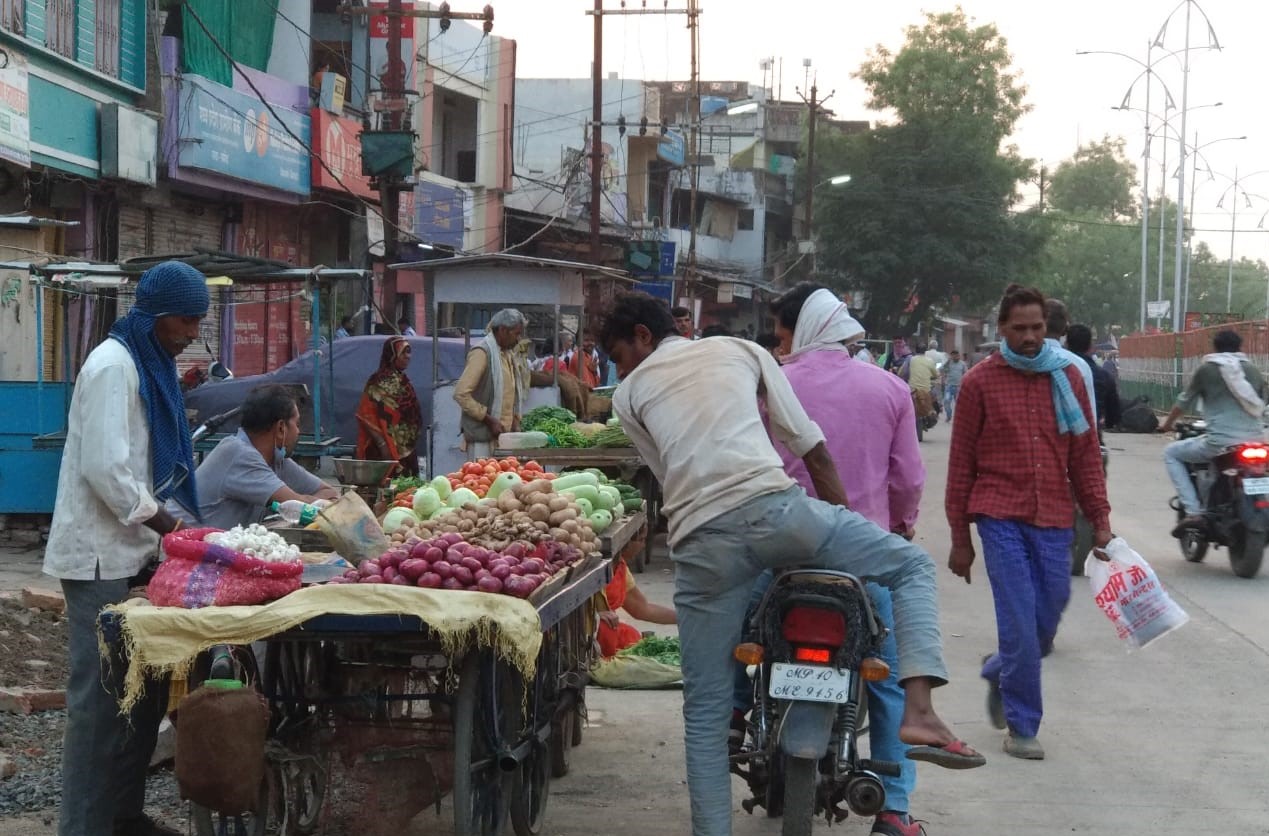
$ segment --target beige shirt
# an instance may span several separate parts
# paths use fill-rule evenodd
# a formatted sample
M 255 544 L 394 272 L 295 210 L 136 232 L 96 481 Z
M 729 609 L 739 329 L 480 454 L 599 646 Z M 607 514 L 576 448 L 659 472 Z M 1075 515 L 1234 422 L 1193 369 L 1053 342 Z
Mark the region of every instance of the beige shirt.
M 44 573 L 60 579 L 83 580 L 128 578 L 137 574 L 159 547 L 159 535 L 142 524 L 159 510 L 152 488 L 151 441 L 146 413 L 139 395 L 139 380 L 135 363 L 124 344 L 109 338 L 90 353 L 75 383 L 68 419 L 68 430 L 60 472 L 54 513 L 43 563 Z
M 675 337 L 665 339 L 643 363 L 622 381 L 613 398 L 613 408 L 630 438 L 662 486 L 671 547 L 705 523 L 760 496 L 788 489 L 796 484 L 784 471 L 782 461 L 770 442 L 757 403 L 763 391 L 773 434 L 800 458 L 825 439 L 821 430 L 806 414 L 780 367 L 767 351 L 754 343 L 722 336 L 696 341 Z
M 476 399 L 473 394 L 488 369 L 489 360 L 487 351 L 475 350 L 469 352 L 465 367 L 456 385 L 454 398 L 463 412 L 474 420 L 483 421 L 488 413 L 488 408 Z M 498 419 L 506 431 L 510 432 L 515 414 L 515 379 L 511 352 L 501 351 L 499 353 L 503 369 L 504 381 L 501 410 Z

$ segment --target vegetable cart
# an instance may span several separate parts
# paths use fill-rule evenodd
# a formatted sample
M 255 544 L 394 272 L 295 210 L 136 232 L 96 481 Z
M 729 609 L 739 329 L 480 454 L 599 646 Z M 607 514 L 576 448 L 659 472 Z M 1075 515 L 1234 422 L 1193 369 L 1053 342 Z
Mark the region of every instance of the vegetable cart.
M 544 467 L 559 468 L 594 468 L 616 475 L 638 489 L 645 499 L 645 508 L 643 514 L 630 514 L 631 518 L 642 517 L 648 528 L 644 551 L 629 564 L 632 571 L 641 573 L 651 560 L 656 523 L 659 517 L 661 496 L 659 484 L 636 450 L 631 447 L 593 448 L 565 448 L 561 447 L 520 450 L 495 450 L 494 455 L 500 457 L 510 455 L 533 459 Z M 611 533 L 605 532 L 605 555 L 615 558 L 630 540 L 640 532 L 640 526 L 632 527 L 628 519 L 620 527 L 615 524 Z M 620 540 L 614 551 L 613 543 Z
M 236 648 L 242 675 L 256 684 L 271 708 L 266 778 L 255 810 L 233 817 L 194 807 L 195 833 L 308 834 L 355 828 L 362 834 L 399 833 L 414 815 L 452 795 L 455 836 L 495 836 L 509 819 L 517 836 L 541 834 L 551 779 L 567 774 L 571 747 L 580 742 L 584 684 L 594 655 L 595 597 L 612 578 L 611 560 L 594 556 L 541 586 L 527 602 L 489 593 L 346 586 L 314 587 L 290 595 L 269 607 L 308 595 L 328 610 L 268 637 L 262 666 L 246 648 Z M 499 641 L 501 628 L 470 629 L 460 639 L 415 612 L 350 613 L 335 602 L 350 594 L 363 600 L 433 601 L 438 618 L 464 601 L 491 613 L 518 607 L 532 614 L 541 637 L 529 675 Z M 141 607 L 103 614 L 103 633 L 117 640 L 126 620 L 154 616 L 158 608 Z M 231 628 L 225 636 L 204 633 L 202 646 L 233 642 Z M 182 619 L 197 619 L 211 608 L 179 612 Z M 190 676 L 191 687 L 206 674 L 195 669 Z M 133 645 L 145 653 L 132 630 Z

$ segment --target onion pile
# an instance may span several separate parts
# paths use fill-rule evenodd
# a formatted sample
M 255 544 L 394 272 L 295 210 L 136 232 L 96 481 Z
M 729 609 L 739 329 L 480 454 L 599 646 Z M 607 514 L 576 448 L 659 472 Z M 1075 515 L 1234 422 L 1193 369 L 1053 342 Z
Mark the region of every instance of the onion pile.
M 389 584 L 427 588 L 480 591 L 526 598 L 556 573 L 583 558 L 582 551 L 571 545 L 545 540 L 536 544 L 514 540 L 498 551 L 468 542 L 457 532 L 447 532 L 425 540 L 413 535 L 377 559 L 365 561 L 329 583 L 342 584 L 354 583 Z

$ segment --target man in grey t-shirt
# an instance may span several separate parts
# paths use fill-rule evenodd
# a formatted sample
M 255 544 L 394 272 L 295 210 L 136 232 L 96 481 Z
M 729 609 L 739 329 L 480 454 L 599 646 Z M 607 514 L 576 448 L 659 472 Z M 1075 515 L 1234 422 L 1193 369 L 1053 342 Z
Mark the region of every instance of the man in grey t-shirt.
M 1203 523 L 1201 503 L 1185 463 L 1209 462 L 1228 447 L 1245 442 L 1264 440 L 1263 414 L 1265 405 L 1265 383 L 1259 371 L 1241 351 L 1241 337 L 1233 330 L 1222 330 L 1215 334 L 1213 340 L 1214 353 L 1207 355 L 1159 429 L 1161 433 L 1169 432 L 1178 418 L 1195 407 L 1200 400 L 1208 431 L 1204 435 L 1171 443 L 1164 450 L 1165 465 L 1186 515 L 1172 532 L 1174 536 Z
M 259 522 L 265 515 L 271 502 L 294 499 L 305 502 L 338 498 L 338 491 L 301 467 L 289 457 L 299 438 L 299 411 L 294 399 L 284 386 L 270 385 L 254 389 L 244 401 L 238 434 L 223 439 L 196 470 L 196 478 L 200 511 L 205 525 L 223 529 Z

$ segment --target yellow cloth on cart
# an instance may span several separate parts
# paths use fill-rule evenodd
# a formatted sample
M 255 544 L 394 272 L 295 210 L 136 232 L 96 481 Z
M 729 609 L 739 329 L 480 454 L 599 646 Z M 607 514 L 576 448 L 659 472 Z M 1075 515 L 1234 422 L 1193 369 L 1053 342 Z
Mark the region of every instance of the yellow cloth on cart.
M 405 586 L 339 584 L 304 588 L 267 605 L 216 607 L 193 609 L 152 606 L 138 598 L 106 609 L 120 614 L 123 639 L 131 660 L 120 710 L 126 713 L 142 693 L 145 675 L 185 677 L 198 654 L 217 644 L 244 645 L 280 634 L 318 616 L 332 614 L 355 616 L 390 615 L 417 616 L 439 639 L 447 656 L 457 659 L 474 646 L 487 647 L 530 679 L 534 674 L 543 632 L 536 608 L 527 601 L 504 595 L 473 591 L 425 589 Z

